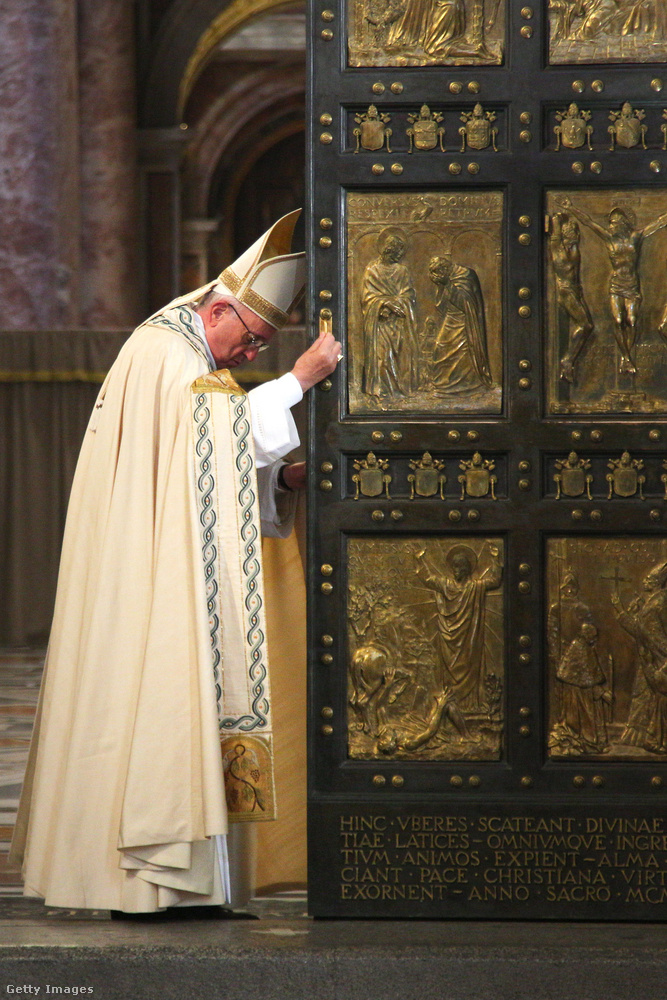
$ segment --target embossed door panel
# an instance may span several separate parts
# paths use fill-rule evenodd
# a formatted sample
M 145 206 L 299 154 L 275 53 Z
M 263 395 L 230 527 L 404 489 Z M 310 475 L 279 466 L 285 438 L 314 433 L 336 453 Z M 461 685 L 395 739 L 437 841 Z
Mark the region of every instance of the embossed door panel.
M 311 912 L 318 916 L 659 920 L 667 900 L 667 427 L 667 95 L 667 24 L 660 0 L 545 0 L 531 4 L 514 0 L 310 0 L 308 308 L 313 330 L 330 327 L 344 346 L 340 367 L 311 394 L 309 509 L 309 892 Z

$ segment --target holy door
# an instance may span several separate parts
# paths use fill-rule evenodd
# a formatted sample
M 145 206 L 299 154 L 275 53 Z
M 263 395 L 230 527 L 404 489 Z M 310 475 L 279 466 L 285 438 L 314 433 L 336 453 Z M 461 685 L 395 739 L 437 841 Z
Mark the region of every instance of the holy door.
M 667 428 L 667 95 L 667 17 L 663 0 L 384 0 L 310 1 L 309 204 L 310 306 L 313 324 L 333 329 L 346 355 L 337 372 L 315 391 L 311 414 L 310 573 L 310 906 L 316 916 L 662 920 L 667 900 Z

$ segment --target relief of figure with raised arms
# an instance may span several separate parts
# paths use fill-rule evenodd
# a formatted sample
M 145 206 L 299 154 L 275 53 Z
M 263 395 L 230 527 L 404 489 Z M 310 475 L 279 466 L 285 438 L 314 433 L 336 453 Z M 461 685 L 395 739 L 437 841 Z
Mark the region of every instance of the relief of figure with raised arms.
M 557 304 L 567 317 L 568 325 L 568 342 L 566 351 L 560 359 L 560 378 L 570 382 L 575 382 L 575 364 L 593 329 L 593 323 L 590 312 L 585 300 L 580 274 L 581 259 L 580 248 L 580 233 L 578 224 L 565 213 L 557 213 L 551 217 L 551 232 L 549 238 L 549 249 L 557 293 Z
M 485 659 L 485 635 L 486 593 L 501 586 L 503 568 L 498 547 L 494 545 L 487 545 L 488 563 L 486 570 L 479 571 L 477 554 L 467 545 L 456 545 L 447 553 L 445 573 L 433 567 L 423 551 L 416 554 L 416 575 L 428 588 L 435 591 L 438 616 L 442 678 L 442 688 L 450 688 L 453 702 L 462 712 L 479 711 L 484 705 L 486 668 Z

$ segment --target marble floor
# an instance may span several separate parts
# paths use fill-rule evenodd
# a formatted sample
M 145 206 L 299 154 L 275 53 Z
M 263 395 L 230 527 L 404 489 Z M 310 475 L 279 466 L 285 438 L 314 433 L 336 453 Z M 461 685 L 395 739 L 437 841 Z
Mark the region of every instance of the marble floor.
M 7 854 L 13 830 L 21 787 L 23 780 L 36 708 L 45 654 L 44 650 L 21 649 L 17 650 L 0 650 L 0 897 L 13 896 L 20 894 L 19 874 L 11 870 L 7 862 Z

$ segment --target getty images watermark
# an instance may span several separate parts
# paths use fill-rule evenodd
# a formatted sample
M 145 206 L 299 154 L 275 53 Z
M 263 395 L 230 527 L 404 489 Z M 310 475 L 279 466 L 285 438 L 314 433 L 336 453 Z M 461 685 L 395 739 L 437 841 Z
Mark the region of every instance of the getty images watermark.
M 94 994 L 94 988 L 90 986 L 62 986 L 47 984 L 43 987 L 29 984 L 7 984 L 4 991 L 8 994 L 17 995 L 54 995 L 59 994 L 81 996 L 90 995 Z

